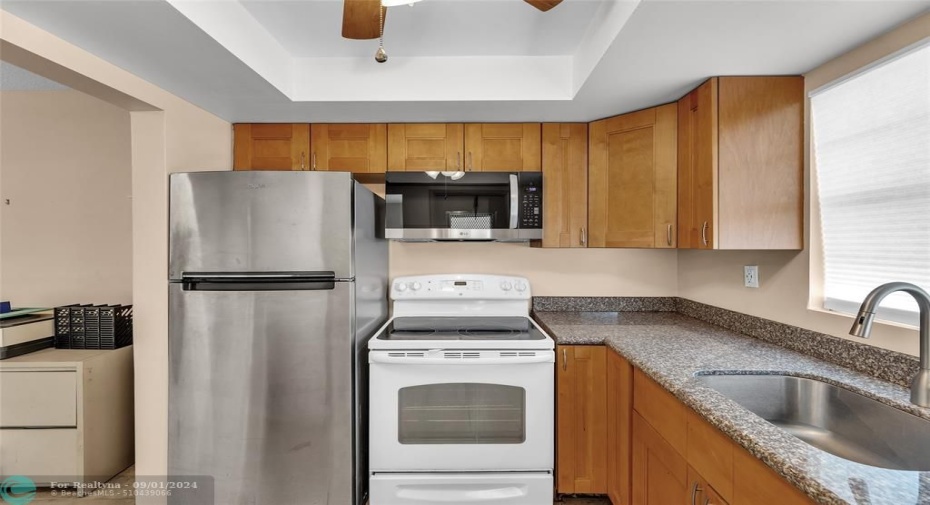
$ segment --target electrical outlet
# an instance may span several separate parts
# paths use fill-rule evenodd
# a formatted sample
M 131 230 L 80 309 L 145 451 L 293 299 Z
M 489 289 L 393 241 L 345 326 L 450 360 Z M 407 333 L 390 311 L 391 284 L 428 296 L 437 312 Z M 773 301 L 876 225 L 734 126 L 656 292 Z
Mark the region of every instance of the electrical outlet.
M 751 288 L 760 288 L 759 274 L 758 266 L 752 265 L 754 266 L 744 266 L 744 286 Z

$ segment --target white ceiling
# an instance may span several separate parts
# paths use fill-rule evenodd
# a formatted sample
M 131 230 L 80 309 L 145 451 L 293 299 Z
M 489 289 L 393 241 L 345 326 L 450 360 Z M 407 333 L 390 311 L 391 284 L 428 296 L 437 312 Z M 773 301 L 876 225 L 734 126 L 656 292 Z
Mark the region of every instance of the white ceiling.
M 4 0 L 0 7 L 138 75 L 230 121 L 360 122 L 374 121 L 584 121 L 672 101 L 710 75 L 801 74 L 929 9 L 930 0 L 642 0 L 567 0 L 548 13 L 539 13 L 519 0 L 427 0 L 416 6 L 390 8 L 384 44 L 392 58 L 383 66 L 372 61 L 377 41 L 345 41 L 339 37 L 341 2 L 330 0 L 288 1 L 275 0 L 213 1 Z
M 520 0 L 500 1 L 473 1 L 428 0 L 415 4 L 388 9 L 385 25 L 385 44 L 391 56 L 494 56 L 509 55 L 532 56 L 573 54 L 602 3 L 610 0 L 568 0 L 557 8 L 545 13 Z M 284 1 L 244 0 L 240 3 L 281 45 L 290 54 L 297 57 L 373 57 L 378 40 L 350 40 L 341 37 L 343 2 L 338 0 Z

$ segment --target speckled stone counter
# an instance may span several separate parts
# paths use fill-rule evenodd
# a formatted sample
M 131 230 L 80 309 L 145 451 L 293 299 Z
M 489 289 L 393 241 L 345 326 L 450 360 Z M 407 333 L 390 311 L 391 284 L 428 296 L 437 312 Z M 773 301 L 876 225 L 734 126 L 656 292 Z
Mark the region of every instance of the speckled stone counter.
M 845 387 L 877 400 L 930 420 L 930 409 L 917 408 L 909 403 L 909 389 L 898 385 L 676 313 L 558 312 L 536 312 L 535 317 L 560 344 L 605 344 L 623 355 L 633 364 L 778 473 L 820 503 L 885 505 L 930 504 L 930 473 L 889 470 L 854 463 L 817 449 L 771 424 L 715 391 L 699 384 L 694 378 L 695 373 L 756 373 L 785 374 L 818 379 Z

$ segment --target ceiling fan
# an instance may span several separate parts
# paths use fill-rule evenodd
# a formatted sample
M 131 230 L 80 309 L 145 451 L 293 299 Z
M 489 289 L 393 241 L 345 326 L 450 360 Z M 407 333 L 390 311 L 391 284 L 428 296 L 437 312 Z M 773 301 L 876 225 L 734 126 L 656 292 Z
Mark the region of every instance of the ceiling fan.
M 344 0 L 342 34 L 343 38 L 362 40 L 379 38 L 382 31 L 384 19 L 388 6 L 401 5 L 414 2 L 410 0 Z M 541 11 L 547 11 L 559 4 L 563 0 L 523 0 Z

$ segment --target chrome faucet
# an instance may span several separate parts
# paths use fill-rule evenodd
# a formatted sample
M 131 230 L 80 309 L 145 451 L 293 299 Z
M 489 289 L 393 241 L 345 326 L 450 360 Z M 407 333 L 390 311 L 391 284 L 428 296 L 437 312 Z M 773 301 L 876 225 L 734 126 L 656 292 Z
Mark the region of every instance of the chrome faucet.
M 864 299 L 856 319 L 850 330 L 850 335 L 865 338 L 869 337 L 877 306 L 889 294 L 900 291 L 906 292 L 915 298 L 919 307 L 920 369 L 911 384 L 911 402 L 921 407 L 930 407 L 930 295 L 923 289 L 913 284 L 904 282 L 890 282 L 876 288 Z

